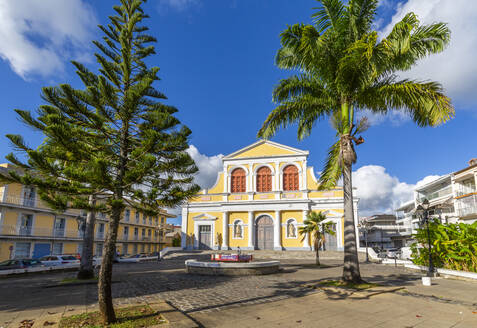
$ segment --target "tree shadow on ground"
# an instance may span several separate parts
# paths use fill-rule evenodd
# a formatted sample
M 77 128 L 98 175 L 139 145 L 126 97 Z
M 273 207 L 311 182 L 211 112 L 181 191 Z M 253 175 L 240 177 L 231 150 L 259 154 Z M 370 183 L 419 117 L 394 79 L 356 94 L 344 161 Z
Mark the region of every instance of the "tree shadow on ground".
M 211 255 L 198 252 L 176 253 L 172 258 L 156 262 L 125 264 L 118 264 L 114 266 L 113 279 L 120 281 L 113 285 L 113 296 L 116 302 L 129 302 L 126 300 L 133 298 L 140 301 L 147 301 L 160 298 L 166 300 L 185 313 L 190 313 L 227 307 L 261 303 L 293 297 L 299 297 L 322 291 L 305 286 L 327 279 L 339 279 L 341 263 L 334 261 L 326 261 L 322 267 L 316 267 L 311 260 L 280 260 L 283 268 L 279 273 L 265 276 L 238 277 L 234 276 L 211 276 L 187 274 L 184 269 L 184 261 L 188 259 L 209 260 Z M 88 306 L 97 304 L 97 289 L 95 285 L 43 288 L 41 277 L 25 277 L 13 279 L 11 284 L 8 279 L 0 279 L 0 311 L 11 311 L 42 309 L 60 306 Z M 390 282 L 403 285 L 417 279 L 411 275 L 399 272 L 388 275 L 371 275 L 364 278 L 371 282 L 381 283 Z M 76 275 L 72 272 L 48 275 L 48 283 Z M 329 295 L 330 299 L 345 299 L 348 295 Z

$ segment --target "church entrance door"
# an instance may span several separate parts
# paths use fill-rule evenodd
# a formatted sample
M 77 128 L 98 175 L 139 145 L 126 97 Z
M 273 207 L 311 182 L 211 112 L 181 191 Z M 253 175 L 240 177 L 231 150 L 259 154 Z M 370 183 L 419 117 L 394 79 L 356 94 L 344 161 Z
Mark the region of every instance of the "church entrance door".
M 260 250 L 273 250 L 274 230 L 273 224 L 273 220 L 268 216 L 262 216 L 257 219 L 256 224 L 256 248 Z

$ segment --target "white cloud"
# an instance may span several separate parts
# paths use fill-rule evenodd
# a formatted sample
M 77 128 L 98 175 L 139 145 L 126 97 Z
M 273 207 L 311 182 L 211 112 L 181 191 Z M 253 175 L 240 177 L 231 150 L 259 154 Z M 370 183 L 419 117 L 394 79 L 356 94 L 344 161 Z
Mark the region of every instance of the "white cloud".
M 9 63 L 12 69 L 24 79 L 33 74 L 43 76 L 49 76 L 63 71 L 65 61 L 75 58 L 84 58 L 84 51 L 92 37 L 92 31 L 97 24 L 94 12 L 83 0 L 44 0 L 40 1 L 34 0 L 0 0 L 0 57 Z
M 403 77 L 423 80 L 428 79 L 442 83 L 455 103 L 463 107 L 473 107 L 477 104 L 474 94 L 477 87 L 477 62 L 474 57 L 475 50 L 477 46 L 477 5 L 477 1 L 459 0 L 409 0 L 404 3 L 398 3 L 395 14 L 389 24 L 381 31 L 384 36 L 390 32 L 395 23 L 401 20 L 407 12 L 413 12 L 417 15 L 421 23 L 428 24 L 436 22 L 447 22 L 451 32 L 451 40 L 447 49 L 441 53 L 424 59 L 410 71 L 402 73 Z
M 222 160 L 223 155 L 221 154 L 210 157 L 200 153 L 198 149 L 194 145 L 190 145 L 189 149 L 187 151 L 194 160 L 199 169 L 199 171 L 195 177 L 195 182 L 199 185 L 204 189 L 212 187 L 216 181 L 219 171 L 223 169 Z
M 357 195 L 360 199 L 358 206 L 360 216 L 365 216 L 383 213 L 393 213 L 396 208 L 413 199 L 413 191 L 416 186 L 428 183 L 440 177 L 435 175 L 431 176 L 427 176 L 415 184 L 411 184 L 401 181 L 396 177 L 391 176 L 384 167 L 375 165 L 366 165 L 353 172 L 353 186 L 357 188 Z
M 210 157 L 200 153 L 198 149 L 194 145 L 190 145 L 187 151 L 194 160 L 200 171 L 195 175 L 195 181 L 202 189 L 206 189 L 212 187 L 215 183 L 219 172 L 223 169 L 222 162 L 222 154 L 215 155 Z M 170 219 L 168 223 L 181 224 L 180 218 L 181 218 L 181 207 L 176 207 L 174 208 L 168 208 L 167 211 L 172 214 L 179 217 L 175 219 Z
M 159 0 L 159 10 L 167 10 L 167 8 L 171 8 L 177 11 L 183 11 L 194 5 L 195 5 L 199 4 L 199 0 Z

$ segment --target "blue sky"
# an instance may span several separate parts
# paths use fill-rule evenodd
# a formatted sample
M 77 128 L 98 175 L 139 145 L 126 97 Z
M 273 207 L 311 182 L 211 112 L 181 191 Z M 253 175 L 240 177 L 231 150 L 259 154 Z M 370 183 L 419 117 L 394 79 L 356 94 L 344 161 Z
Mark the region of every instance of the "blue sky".
M 191 143 L 195 148 L 193 154 L 205 173 L 198 179 L 205 186 L 214 182 L 219 161 L 216 155 L 230 153 L 255 141 L 257 131 L 272 108 L 271 97 L 273 85 L 291 73 L 274 67 L 274 57 L 279 45 L 279 33 L 289 24 L 301 22 L 310 23 L 315 0 L 150 0 L 145 7 L 151 18 L 147 23 L 158 42 L 156 46 L 157 54 L 148 62 L 161 68 L 158 88 L 168 96 L 168 103 L 179 108 L 178 116 L 193 132 Z M 406 12 L 413 9 L 423 21 L 441 20 L 449 23 L 453 32 L 451 46 L 443 53 L 402 76 L 438 79 L 448 89 L 456 108 L 456 118 L 439 128 L 418 128 L 403 114 L 372 118 L 373 125 L 364 135 L 366 142 L 357 148 L 356 185 L 361 189 L 362 207 L 365 213 L 388 211 L 411 196 L 414 184 L 428 176 L 437 176 L 463 168 L 469 159 L 477 156 L 477 142 L 475 136 L 477 114 L 475 98 L 477 67 L 467 49 L 476 49 L 477 37 L 474 26 L 477 15 L 476 5 L 460 0 L 423 0 L 395 1 L 387 0 L 380 3 L 376 27 L 385 34 L 387 27 Z M 39 10 L 29 0 L 16 1 L 0 0 L 0 14 L 10 18 L 0 23 L 0 29 L 11 33 L 0 33 L 0 84 L 2 119 L 0 123 L 1 134 L 18 133 L 35 146 L 43 137 L 18 123 L 13 108 L 34 110 L 41 102 L 40 87 L 66 82 L 81 87 L 68 60 L 75 58 L 94 68 L 92 40 L 101 37 L 95 23 L 105 23 L 116 1 L 70 0 L 45 0 Z M 310 151 L 309 164 L 320 172 L 328 149 L 335 137 L 328 122 L 320 122 L 308 139 L 298 143 L 295 128 L 283 130 L 272 140 Z M 12 150 L 7 139 L 0 136 L 0 156 L 5 155 Z

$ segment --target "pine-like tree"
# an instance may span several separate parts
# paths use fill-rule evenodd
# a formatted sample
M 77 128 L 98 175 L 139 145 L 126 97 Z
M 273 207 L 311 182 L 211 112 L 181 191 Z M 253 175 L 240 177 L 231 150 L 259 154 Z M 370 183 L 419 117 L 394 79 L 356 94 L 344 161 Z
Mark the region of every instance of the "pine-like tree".
M 23 121 L 46 135 L 45 143 L 38 149 L 30 149 L 20 136 L 8 136 L 16 148 L 27 154 L 29 162 L 23 163 L 13 155 L 9 156 L 10 161 L 24 169 L 23 182 L 37 185 L 42 191 L 40 196 L 59 206 L 70 201 L 69 195 L 76 195 L 74 206 L 89 207 L 87 200 L 91 194 L 101 200 L 101 210 L 110 215 L 109 231 L 106 238 L 98 285 L 99 305 L 104 322 L 109 323 L 116 321 L 111 292 L 112 264 L 119 223 L 126 204 L 135 207 L 149 215 L 157 214 L 158 208 L 166 206 L 174 206 L 194 196 L 201 188 L 193 183 L 193 174 L 197 172 L 197 167 L 186 151 L 191 131 L 173 116 L 178 110 L 160 102 L 167 98 L 153 87 L 159 68 L 146 66 L 144 60 L 155 53 L 154 46 L 155 38 L 146 34 L 148 28 L 140 24 L 147 17 L 142 8 L 143 0 L 120 0 L 120 5 L 113 7 L 116 12 L 107 26 L 99 26 L 103 33 L 103 42 L 93 41 L 100 51 L 95 55 L 100 67 L 97 75 L 78 62 L 73 62 L 85 88 L 80 90 L 65 84 L 55 87 L 44 88 L 42 95 L 47 104 L 40 107 L 36 116 L 26 111 L 16 110 Z M 40 173 L 31 171 L 37 167 L 43 168 Z M 41 187 L 46 186 L 56 186 L 50 191 Z M 45 173 L 59 171 L 53 176 Z

